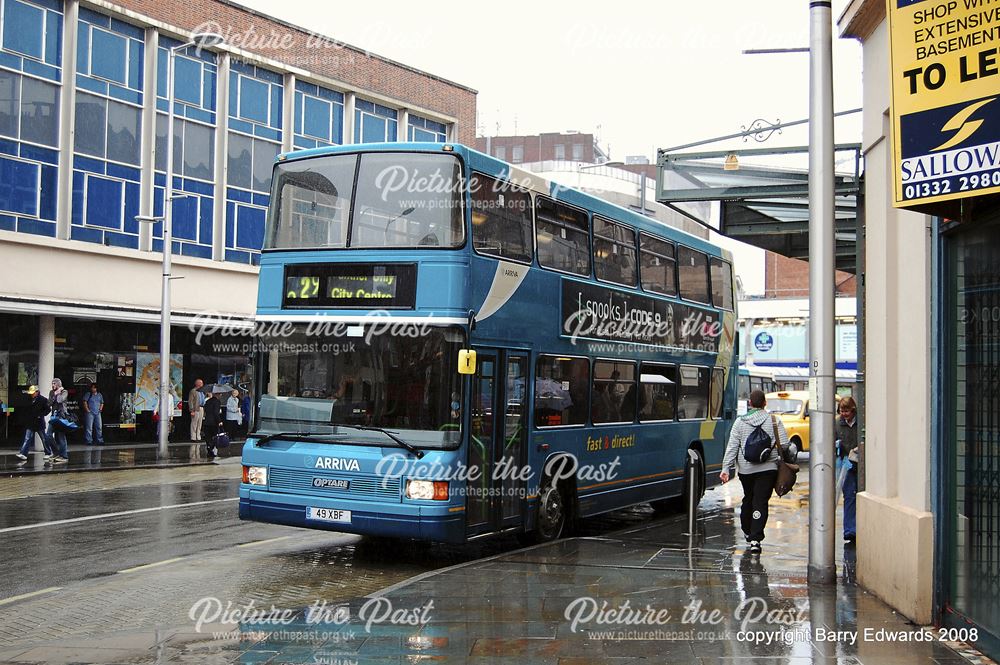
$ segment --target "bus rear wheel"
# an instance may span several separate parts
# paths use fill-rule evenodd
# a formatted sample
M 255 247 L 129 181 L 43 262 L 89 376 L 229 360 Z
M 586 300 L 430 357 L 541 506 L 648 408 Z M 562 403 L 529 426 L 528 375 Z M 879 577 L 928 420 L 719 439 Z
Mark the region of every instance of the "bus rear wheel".
M 524 544 L 535 544 L 552 541 L 561 537 L 564 531 L 568 517 L 566 496 L 559 484 L 546 480 L 539 495 L 539 502 L 535 528 L 532 532 L 526 533 L 521 539 Z

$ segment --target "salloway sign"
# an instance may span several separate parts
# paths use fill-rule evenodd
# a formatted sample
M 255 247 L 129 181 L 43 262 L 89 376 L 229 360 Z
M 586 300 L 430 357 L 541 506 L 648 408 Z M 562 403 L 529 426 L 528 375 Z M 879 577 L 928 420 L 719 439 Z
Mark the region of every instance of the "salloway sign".
M 892 137 L 895 207 L 911 207 L 1000 191 L 1000 0 L 887 0 L 891 47 Z

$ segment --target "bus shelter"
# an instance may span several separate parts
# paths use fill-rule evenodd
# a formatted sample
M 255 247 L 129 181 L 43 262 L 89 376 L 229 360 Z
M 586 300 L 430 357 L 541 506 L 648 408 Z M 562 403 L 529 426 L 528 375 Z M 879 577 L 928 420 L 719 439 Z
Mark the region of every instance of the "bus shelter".
M 739 134 L 657 151 L 656 200 L 725 236 L 790 258 L 809 260 L 809 171 L 803 167 L 808 153 L 808 146 L 777 148 L 746 148 L 690 152 L 685 149 L 734 138 L 765 140 L 780 124 L 762 131 L 752 128 Z M 837 144 L 835 148 L 835 253 L 837 269 L 857 275 L 857 367 L 854 390 L 858 403 L 859 428 L 864 432 L 864 336 L 865 306 L 863 273 L 864 263 L 863 164 L 860 144 Z M 717 202 L 718 222 L 693 218 L 690 204 L 695 202 Z M 864 457 L 862 453 L 862 488 L 864 475 Z M 805 121 L 796 121 L 782 126 L 800 124 Z

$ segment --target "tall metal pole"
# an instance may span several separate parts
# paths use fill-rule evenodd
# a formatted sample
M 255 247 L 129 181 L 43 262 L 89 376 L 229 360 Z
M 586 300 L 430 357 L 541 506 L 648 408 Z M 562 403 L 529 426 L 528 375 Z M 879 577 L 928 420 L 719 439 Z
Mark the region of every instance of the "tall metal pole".
M 171 272 L 172 238 L 173 164 L 174 140 L 174 66 L 175 48 L 168 49 L 167 78 L 168 119 L 166 157 L 166 186 L 164 191 L 163 226 L 161 322 L 160 337 L 160 379 L 158 408 L 159 412 L 158 456 L 165 459 L 168 455 L 168 444 L 169 426 L 172 410 L 165 412 L 163 407 L 170 403 L 170 350 L 171 302 L 170 282 Z
M 835 387 L 834 323 L 835 232 L 834 211 L 834 161 L 832 59 L 832 10 L 830 0 L 810 0 L 810 84 L 809 173 L 810 363 L 810 381 L 815 387 L 810 408 L 810 478 L 809 553 L 808 578 L 810 583 L 831 584 L 836 582 L 835 551 L 834 425 Z

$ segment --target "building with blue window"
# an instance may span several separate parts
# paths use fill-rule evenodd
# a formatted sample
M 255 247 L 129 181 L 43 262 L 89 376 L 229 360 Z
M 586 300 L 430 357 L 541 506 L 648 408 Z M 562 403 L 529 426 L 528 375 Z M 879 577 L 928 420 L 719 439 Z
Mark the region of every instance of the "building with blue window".
M 142 359 L 158 352 L 162 224 L 138 224 L 136 216 L 162 216 L 167 188 L 167 121 L 171 97 L 174 105 L 172 248 L 174 259 L 172 350 L 179 354 L 185 387 L 199 377 L 210 383 L 224 377 L 239 382 L 246 373 L 247 354 L 205 342 L 197 346 L 189 326 L 206 309 L 248 326 L 255 307 L 257 266 L 263 238 L 272 164 L 280 152 L 365 141 L 474 141 L 476 91 L 341 43 L 323 40 L 305 30 L 223 0 L 84 2 L 77 0 L 0 0 L 0 405 L 0 443 L 19 437 L 17 402 L 27 384 L 47 385 L 54 375 L 70 386 L 95 377 L 108 400 L 110 440 L 151 437 L 149 414 L 131 404 Z M 215 49 L 183 48 L 193 31 L 210 23 L 226 37 L 226 43 Z M 175 49 L 173 90 L 167 90 L 167 69 L 170 50 Z M 280 41 L 253 40 L 260 34 L 281 36 Z

